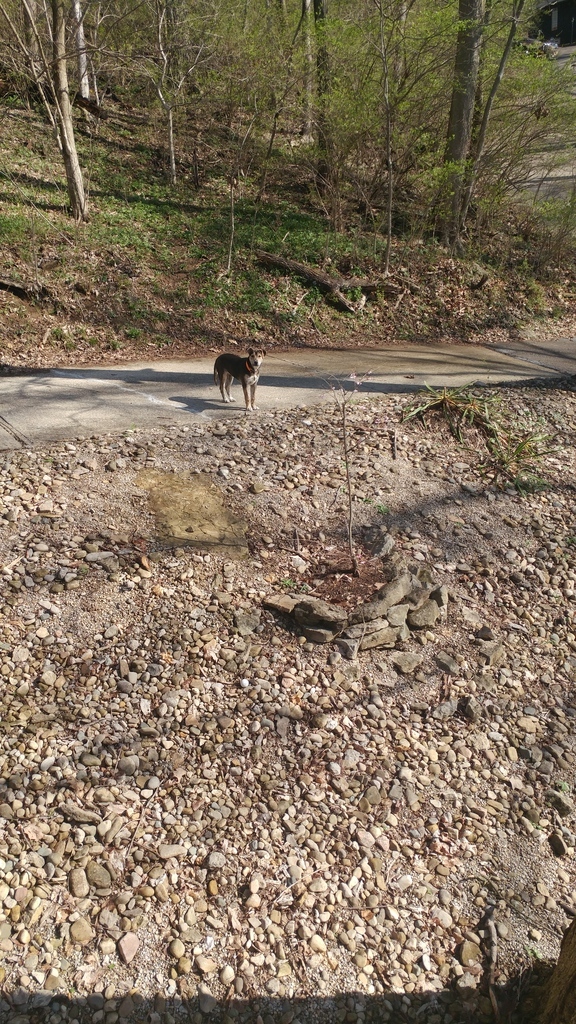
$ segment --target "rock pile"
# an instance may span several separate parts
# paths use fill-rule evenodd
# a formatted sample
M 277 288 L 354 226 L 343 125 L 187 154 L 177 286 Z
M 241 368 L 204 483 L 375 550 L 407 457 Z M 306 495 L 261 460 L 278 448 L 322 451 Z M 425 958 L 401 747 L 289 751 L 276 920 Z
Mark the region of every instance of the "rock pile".
M 409 640 L 412 630 L 430 629 L 439 620 L 446 617 L 449 596 L 447 587 L 436 582 L 427 567 L 421 567 L 414 573 L 408 570 L 399 573 L 378 591 L 373 600 L 361 603 L 351 613 L 336 605 L 312 596 L 271 595 L 263 603 L 268 609 L 292 616 L 308 641 L 320 644 L 336 642 L 346 657 L 353 659 L 361 652 L 379 648 L 394 648 L 397 643 Z

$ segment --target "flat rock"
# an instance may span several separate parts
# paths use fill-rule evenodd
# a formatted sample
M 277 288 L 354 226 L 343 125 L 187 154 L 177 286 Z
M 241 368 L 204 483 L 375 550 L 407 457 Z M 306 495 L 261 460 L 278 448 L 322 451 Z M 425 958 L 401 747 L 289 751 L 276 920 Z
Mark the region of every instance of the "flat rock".
M 337 634 L 334 630 L 324 629 L 317 627 L 303 627 L 302 631 L 307 640 L 313 643 L 323 644 L 332 642 Z
M 418 609 L 410 611 L 407 618 L 408 625 L 412 628 L 420 629 L 430 627 L 434 625 L 439 617 L 440 611 L 439 605 L 433 600 L 426 600 Z
M 209 1014 L 214 1010 L 217 1004 L 217 1000 L 206 985 L 200 984 L 198 987 L 198 999 L 200 1011 L 203 1014 Z
M 66 802 L 59 805 L 56 809 L 59 813 L 63 815 L 66 821 L 79 824 L 99 824 L 101 820 L 101 815 L 94 811 L 79 806 L 71 802 Z
M 396 670 L 403 675 L 410 675 L 422 664 L 423 658 L 420 654 L 409 652 L 399 652 L 392 655 L 390 659 Z
M 127 932 L 118 940 L 117 945 L 118 952 L 120 957 L 125 964 L 129 964 L 134 958 L 140 946 L 140 941 L 137 935 L 133 932 Z
M 389 608 L 386 613 L 386 618 L 390 626 L 401 626 L 405 623 L 410 607 L 408 603 L 401 603 L 403 604 L 394 605 Z
M 369 633 L 362 638 L 359 643 L 359 649 L 363 651 L 383 647 L 393 647 L 398 637 L 398 632 L 396 628 L 390 627 L 385 628 Z
M 456 676 L 460 674 L 460 667 L 457 661 L 448 653 L 444 651 L 439 651 L 436 655 L 436 662 L 441 669 L 448 674 Z
M 298 602 L 298 599 L 286 594 L 275 594 L 267 597 L 262 601 L 265 608 L 285 614 L 291 614 Z
M 456 713 L 458 705 L 456 700 L 450 700 L 439 704 L 432 712 L 430 716 L 438 720 L 444 721 L 451 717 Z
M 315 597 L 299 598 L 294 610 L 294 616 L 297 622 L 309 626 L 335 627 L 340 630 L 347 622 L 348 618 L 346 611 L 340 607 Z
M 176 844 L 160 844 L 158 848 L 158 855 L 162 860 L 166 860 L 174 858 L 180 858 L 186 856 L 187 852 L 186 848 L 184 846 Z

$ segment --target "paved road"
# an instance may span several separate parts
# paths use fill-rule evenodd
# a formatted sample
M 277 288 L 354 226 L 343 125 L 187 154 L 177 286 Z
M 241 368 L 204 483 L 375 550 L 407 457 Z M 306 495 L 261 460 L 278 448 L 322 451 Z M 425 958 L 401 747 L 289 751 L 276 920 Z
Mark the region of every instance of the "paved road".
M 136 427 L 191 423 L 199 419 L 245 416 L 240 385 L 233 385 L 236 404 L 224 406 L 212 379 L 213 358 L 185 361 L 145 362 L 107 368 L 53 370 L 29 375 L 0 378 L 0 451 L 46 440 L 76 437 Z M 351 374 L 371 374 L 362 387 L 362 393 L 403 393 L 417 390 L 425 384 L 454 386 L 474 382 L 489 384 L 527 380 L 534 377 L 576 373 L 576 339 L 561 339 L 547 343 L 523 342 L 496 348 L 476 346 L 410 346 L 376 350 L 337 351 L 299 350 L 269 356 L 264 363 L 258 394 L 258 406 L 263 410 L 315 404 L 329 399 L 331 385 L 345 383 Z

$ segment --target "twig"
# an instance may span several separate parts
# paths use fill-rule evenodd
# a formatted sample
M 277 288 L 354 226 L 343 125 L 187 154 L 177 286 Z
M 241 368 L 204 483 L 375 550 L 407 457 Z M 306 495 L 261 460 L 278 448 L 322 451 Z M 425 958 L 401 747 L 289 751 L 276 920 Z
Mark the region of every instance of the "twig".
M 10 562 L 0 567 L 0 571 L 10 570 L 11 568 L 21 561 L 23 556 L 18 556 Z
M 397 431 L 395 427 L 391 434 L 392 457 L 393 461 L 397 459 Z

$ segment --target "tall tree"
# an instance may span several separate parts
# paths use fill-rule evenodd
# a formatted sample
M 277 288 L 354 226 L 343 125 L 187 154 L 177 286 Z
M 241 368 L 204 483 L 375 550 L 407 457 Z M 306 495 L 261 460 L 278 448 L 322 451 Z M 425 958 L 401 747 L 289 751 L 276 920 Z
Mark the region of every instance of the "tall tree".
M 327 108 L 331 82 L 330 65 L 327 37 L 327 0 L 313 0 L 314 19 L 316 38 L 316 45 L 317 141 L 319 156 L 317 164 L 317 185 L 322 194 L 329 183 L 332 169 L 330 155 L 330 137 L 329 116 Z
M 513 0 L 511 20 L 508 34 L 495 77 L 492 84 L 482 115 L 476 140 L 474 156 L 468 177 L 468 183 L 464 193 L 460 215 L 461 226 L 464 226 L 474 190 L 484 150 L 487 129 L 497 92 L 502 81 L 515 38 L 519 21 L 525 4 L 525 0 Z
M 446 147 L 444 155 L 444 165 L 447 171 L 446 209 L 443 218 L 443 235 L 446 244 L 459 245 L 462 195 L 465 178 L 466 164 L 470 148 L 475 99 L 479 66 L 483 24 L 484 0 L 459 0 L 459 22 Z
M 66 25 L 66 13 L 63 0 L 52 0 L 53 80 L 53 87 L 57 113 L 57 123 L 59 138 L 66 174 L 69 198 L 73 217 L 77 222 L 87 220 L 87 205 L 82 174 L 76 148 L 67 66 Z
M 74 17 L 76 24 L 76 46 L 78 67 L 79 89 L 80 95 L 86 99 L 90 99 L 90 89 L 88 73 L 85 34 L 83 13 L 80 0 L 73 0 L 73 5 Z

